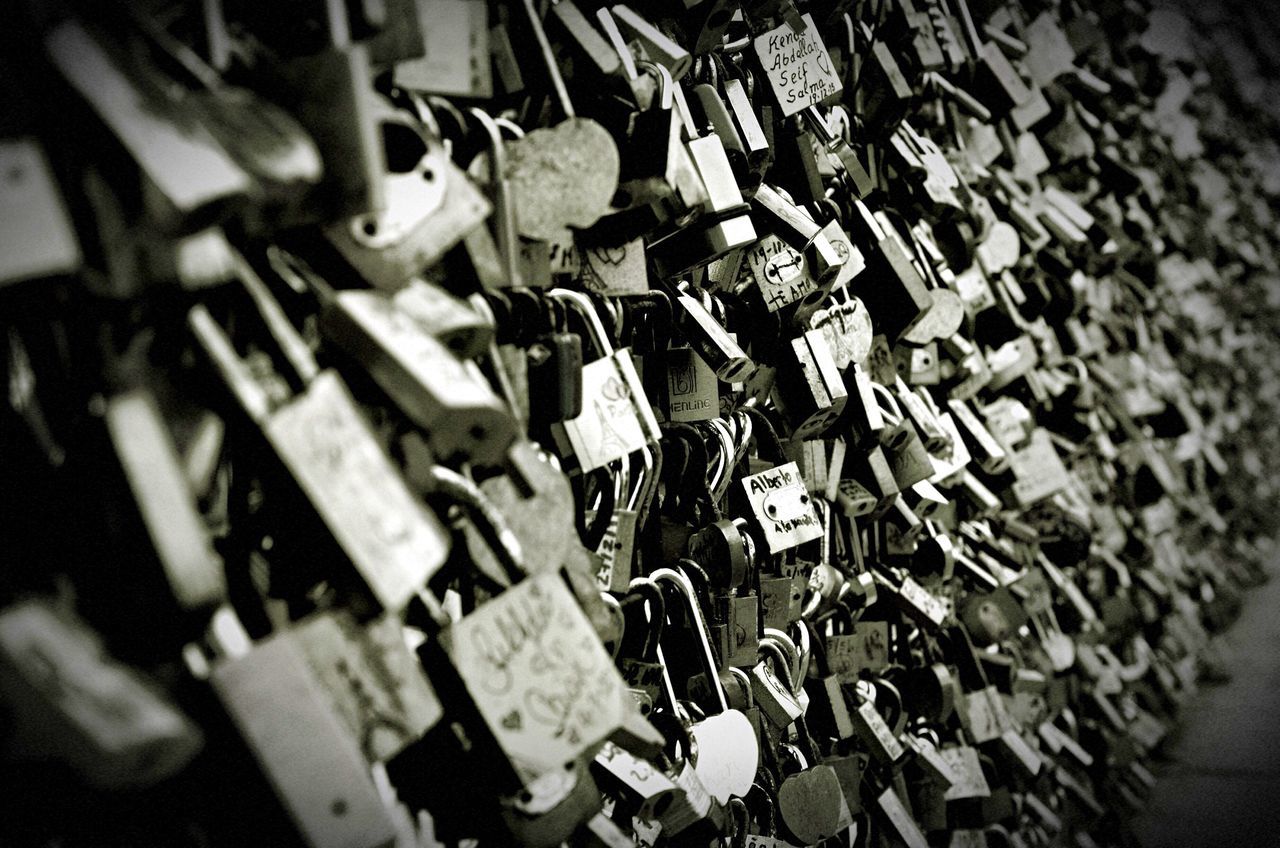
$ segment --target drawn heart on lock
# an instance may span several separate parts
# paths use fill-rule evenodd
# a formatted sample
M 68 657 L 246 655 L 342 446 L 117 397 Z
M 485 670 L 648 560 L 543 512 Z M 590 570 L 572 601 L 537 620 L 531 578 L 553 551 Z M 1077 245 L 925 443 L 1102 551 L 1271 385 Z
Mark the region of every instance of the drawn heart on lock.
M 785 778 L 778 790 L 778 810 L 784 823 L 801 844 L 814 845 L 836 834 L 840 828 L 841 806 L 844 802 L 842 788 L 835 770 L 828 765 L 819 765 Z
M 536 129 L 507 145 L 510 184 L 516 208 L 517 229 L 523 237 L 545 241 L 552 241 L 569 227 L 588 228 L 608 211 L 617 188 L 620 171 L 620 156 L 612 136 L 598 122 L 583 118 L 572 118 L 549 128 Z
M 692 725 L 691 732 L 697 747 L 697 757 L 694 769 L 710 793 L 721 804 L 726 804 L 731 796 L 744 797 L 751 788 L 759 763 L 759 745 L 750 721 L 744 713 L 731 709 Z

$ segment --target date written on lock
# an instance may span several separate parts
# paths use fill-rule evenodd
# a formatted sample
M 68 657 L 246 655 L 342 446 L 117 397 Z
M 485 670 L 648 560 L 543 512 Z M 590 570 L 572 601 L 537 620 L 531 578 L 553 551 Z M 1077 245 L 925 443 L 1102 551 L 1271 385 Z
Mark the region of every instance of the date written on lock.
M 795 462 L 789 462 L 744 478 L 741 483 L 752 512 L 760 526 L 771 553 L 776 553 L 819 538 L 823 533 L 823 527 L 816 514 L 810 496 Z

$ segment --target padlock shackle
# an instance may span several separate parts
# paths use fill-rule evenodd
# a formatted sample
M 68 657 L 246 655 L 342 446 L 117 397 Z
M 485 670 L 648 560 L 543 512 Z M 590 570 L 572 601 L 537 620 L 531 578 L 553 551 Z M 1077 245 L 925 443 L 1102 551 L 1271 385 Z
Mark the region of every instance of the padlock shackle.
M 636 61 L 629 48 L 626 40 L 620 30 L 615 19 L 607 6 L 602 6 L 596 13 L 597 21 L 604 32 L 611 47 L 618 55 L 620 63 L 629 82 L 638 81 L 639 75 Z
M 552 289 L 547 292 L 548 297 L 565 305 L 576 309 L 584 321 L 592 342 L 602 358 L 610 356 L 615 352 L 603 323 L 591 300 L 584 293 L 563 289 Z
M 494 207 L 496 243 L 502 260 L 503 273 L 510 286 L 521 280 L 519 265 L 519 244 L 515 220 L 516 210 L 508 179 L 508 161 L 500 127 L 496 120 L 486 112 L 476 107 L 471 107 L 468 112 L 488 138 L 489 162 L 489 177 Z
M 647 60 L 640 60 L 636 64 L 639 69 L 658 78 L 658 86 L 656 108 L 664 111 L 672 110 L 674 105 L 672 90 L 676 84 L 672 78 L 668 69 L 657 63 Z M 656 107 L 651 103 L 650 109 Z
M 576 118 L 576 113 L 550 43 L 540 18 L 534 5 L 534 0 L 521 0 L 521 5 L 524 11 L 541 59 L 552 87 L 552 93 L 567 121 Z
M 521 581 L 528 573 L 524 563 L 524 555 L 518 538 L 510 528 L 500 510 L 489 500 L 475 483 L 460 473 L 435 464 L 427 473 L 433 493 L 438 493 L 464 509 L 483 539 L 490 547 L 512 584 Z
M 685 600 L 686 612 L 694 626 L 694 634 L 699 650 L 699 658 L 712 692 L 721 712 L 727 712 L 729 708 L 726 696 L 718 676 L 718 665 L 710 645 L 709 631 L 704 618 L 691 581 L 681 570 L 664 567 L 653 571 L 649 577 L 654 583 L 671 585 Z

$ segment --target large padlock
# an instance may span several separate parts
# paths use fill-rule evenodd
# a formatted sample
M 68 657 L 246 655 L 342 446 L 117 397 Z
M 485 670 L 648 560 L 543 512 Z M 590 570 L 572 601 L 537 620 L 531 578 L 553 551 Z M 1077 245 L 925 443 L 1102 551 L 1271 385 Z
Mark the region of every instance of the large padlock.
M 260 379 L 237 351 L 235 344 L 202 303 L 191 308 L 187 322 L 213 365 L 242 408 L 261 429 L 265 439 L 341 549 L 351 561 L 379 607 L 398 612 L 446 561 L 448 539 L 435 515 L 413 495 L 376 438 L 338 373 L 320 369 L 302 337 L 292 326 L 262 280 L 241 259 L 238 270 L 255 315 L 286 356 L 304 391 L 292 397 L 274 372 L 271 379 Z
M 444 461 L 462 456 L 481 465 L 499 464 L 517 434 L 515 422 L 473 363 L 459 356 L 432 331 L 434 320 L 443 310 L 424 300 L 425 283 L 411 284 L 390 295 L 374 290 L 334 290 L 299 259 L 272 247 L 269 251 L 272 264 L 287 280 L 300 278 L 316 292 L 323 303 L 320 326 L 326 337 L 367 368 L 374 381 L 424 433 L 434 453 Z
M 226 608 L 217 614 L 212 626 L 216 655 L 208 660 L 199 655 L 211 685 L 306 843 L 314 848 L 349 848 L 354 845 L 381 848 L 394 844 L 398 833 L 390 811 L 377 790 L 357 737 L 349 729 L 312 668 L 294 633 L 287 630 L 252 644 L 232 612 Z

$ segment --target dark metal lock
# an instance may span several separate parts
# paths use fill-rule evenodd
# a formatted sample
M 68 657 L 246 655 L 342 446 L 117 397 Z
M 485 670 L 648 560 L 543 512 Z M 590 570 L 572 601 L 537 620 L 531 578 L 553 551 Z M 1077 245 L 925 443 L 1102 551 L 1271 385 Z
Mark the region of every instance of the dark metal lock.
M 573 419 L 582 414 L 583 394 L 582 370 L 583 354 L 581 337 L 572 333 L 558 319 L 545 324 L 545 331 L 534 337 L 526 349 L 529 397 L 539 399 L 539 403 L 530 403 L 530 425 L 536 428 Z M 529 303 L 528 296 L 512 292 L 513 298 L 518 297 L 540 316 L 559 313 L 558 304 L 551 302 L 535 305 Z
M 857 97 L 854 105 L 865 126 L 871 128 L 894 128 L 900 123 L 913 92 L 889 46 L 880 40 L 871 38 L 864 22 L 861 28 L 870 47 L 870 56 L 859 68 Z
M 843 431 L 850 442 L 850 447 L 856 452 L 881 444 L 885 427 L 885 422 L 869 374 L 855 362 L 843 371 L 843 376 L 847 398 L 844 410 L 836 425 L 837 429 Z
M 841 782 L 834 768 L 826 763 L 819 763 L 783 778 L 778 790 L 778 812 L 787 833 L 799 844 L 817 844 L 837 834 L 848 827 L 849 815 Z
M 857 213 L 848 221 L 854 241 L 862 246 L 868 270 L 850 285 L 851 290 L 875 317 L 877 333 L 885 335 L 890 342 L 895 342 L 926 315 L 932 303 L 932 298 L 923 277 L 898 233 L 880 214 L 875 214 L 861 201 L 855 201 Z
M 530 404 L 531 425 L 537 427 L 570 420 L 582 414 L 582 393 L 581 372 L 583 361 L 581 338 L 575 334 L 564 332 L 555 332 L 539 336 L 527 350 L 528 372 L 528 388 L 531 398 L 538 398 L 539 402 Z
M 504 823 L 518 844 L 532 848 L 554 848 L 562 844 L 601 809 L 602 795 L 585 762 L 579 760 L 566 765 L 564 769 L 542 775 L 518 795 L 504 800 L 502 807 Z
M 810 642 L 814 663 L 809 675 L 804 682 L 804 688 L 809 697 L 809 708 L 806 714 L 806 719 L 812 732 L 839 740 L 850 739 L 856 732 L 851 712 L 838 675 L 834 673 L 828 661 L 827 648 L 818 632 L 813 629 L 810 634 Z
M 682 115 L 676 111 L 673 91 L 676 85 L 665 68 L 650 62 L 641 62 L 641 68 L 659 79 L 658 89 L 651 104 L 636 111 L 631 120 L 631 128 L 624 142 L 623 168 L 614 204 L 619 211 L 605 217 L 593 230 L 602 238 L 609 237 L 617 244 L 675 222 L 685 222 L 708 201 L 707 190 L 683 142 L 684 127 Z

